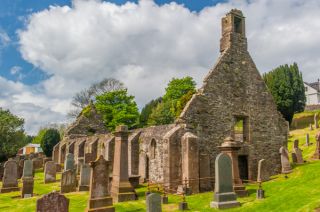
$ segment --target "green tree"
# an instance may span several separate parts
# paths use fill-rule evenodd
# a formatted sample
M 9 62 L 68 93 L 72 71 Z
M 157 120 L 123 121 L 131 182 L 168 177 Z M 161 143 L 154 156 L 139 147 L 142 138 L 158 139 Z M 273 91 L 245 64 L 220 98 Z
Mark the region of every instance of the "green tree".
M 25 121 L 21 118 L 12 114 L 9 110 L 4 110 L 0 107 L 0 161 L 2 161 L 6 160 L 10 157 L 16 155 L 18 150 L 25 145 L 28 141 L 28 140 L 24 132 L 24 127 L 23 129 L 24 122 Z
M 304 86 L 303 82 L 302 73 L 300 72 L 296 63 L 292 65 L 282 65 L 271 71 L 263 75 L 263 78 L 277 105 L 277 109 L 281 112 L 284 118 L 290 123 L 291 123 L 294 113 L 303 111 L 305 106 L 306 99 L 304 91 Z
M 179 116 L 187 103 L 195 92 L 196 90 L 195 86 L 196 84 L 191 77 L 185 77 L 180 79 L 174 78 L 169 82 L 166 88 L 166 92 L 162 99 L 164 99 L 153 108 L 148 120 L 148 125 L 155 125 L 168 124 L 173 123 L 175 119 Z
M 109 92 L 96 96 L 96 101 L 95 105 L 98 112 L 102 115 L 104 123 L 109 130 L 113 131 L 117 125 L 124 124 L 130 128 L 134 128 L 138 126 L 139 117 L 139 113 L 136 102 L 134 100 L 134 96 L 128 95 L 126 89 L 118 90 Z
M 52 155 L 53 148 L 60 140 L 60 135 L 58 130 L 57 129 L 49 128 L 51 129 L 47 129 L 43 130 L 45 131 L 41 139 L 40 144 L 41 147 L 46 156 L 51 157 Z
M 153 109 L 157 107 L 158 104 L 162 101 L 162 97 L 160 97 L 156 99 L 151 101 L 145 105 L 141 111 L 139 119 L 139 126 L 142 127 L 147 126 L 148 124 L 148 120 L 151 114 Z
M 41 128 L 38 132 L 38 134 L 33 138 L 32 143 L 36 144 L 40 144 L 42 139 L 44 135 L 48 129 L 49 128 Z

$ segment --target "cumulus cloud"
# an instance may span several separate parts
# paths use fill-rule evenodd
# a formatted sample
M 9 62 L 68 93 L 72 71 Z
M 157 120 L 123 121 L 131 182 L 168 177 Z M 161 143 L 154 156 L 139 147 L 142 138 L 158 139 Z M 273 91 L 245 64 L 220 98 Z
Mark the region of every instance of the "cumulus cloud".
M 26 22 L 25 28 L 19 31 L 20 45 L 20 50 L 24 59 L 45 72 L 51 77 L 39 83 L 35 92 L 20 94 L 15 97 L 24 105 L 36 102 L 37 107 L 55 112 L 64 115 L 70 107 L 68 103 L 74 93 L 105 77 L 114 77 L 124 82 L 135 97 L 141 108 L 146 102 L 163 94 L 165 85 L 173 77 L 192 76 L 200 86 L 203 78 L 216 61 L 219 53 L 219 41 L 221 32 L 220 21 L 222 16 L 232 8 L 240 8 L 246 17 L 246 30 L 250 51 L 261 74 L 281 64 L 298 62 L 306 81 L 315 81 L 319 76 L 320 61 L 319 56 L 320 43 L 318 40 L 320 36 L 320 2 L 316 0 L 255 0 L 251 1 L 241 0 L 233 0 L 208 7 L 197 13 L 189 10 L 182 5 L 172 3 L 159 6 L 150 0 L 142 0 L 137 3 L 127 3 L 119 6 L 108 2 L 79 0 L 74 0 L 72 6 L 52 6 L 45 10 L 32 14 Z

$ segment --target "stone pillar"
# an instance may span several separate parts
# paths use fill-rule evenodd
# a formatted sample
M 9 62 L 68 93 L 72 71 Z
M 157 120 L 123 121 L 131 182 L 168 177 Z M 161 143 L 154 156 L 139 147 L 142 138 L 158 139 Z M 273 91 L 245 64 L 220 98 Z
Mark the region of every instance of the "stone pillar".
M 186 132 L 182 138 L 182 180 L 187 180 L 187 187 L 191 189 L 192 193 L 199 193 L 199 154 L 198 141 L 198 137 L 193 134 L 189 132 Z
M 127 126 L 119 125 L 121 126 L 117 126 L 115 134 L 115 150 L 114 157 L 113 174 L 111 191 L 111 195 L 115 202 L 121 202 L 125 201 L 136 200 L 136 195 L 134 189 L 131 185 L 129 181 L 128 170 L 128 134 L 129 134 Z
M 224 141 L 222 145 L 218 147 L 222 153 L 229 155 L 232 161 L 233 184 L 234 189 L 238 196 L 243 197 L 248 195 L 247 189 L 246 191 L 244 186 L 241 179 L 240 178 L 238 162 L 238 152 L 241 147 L 239 143 L 239 142 L 234 141 L 233 138 L 229 137 L 227 137 Z

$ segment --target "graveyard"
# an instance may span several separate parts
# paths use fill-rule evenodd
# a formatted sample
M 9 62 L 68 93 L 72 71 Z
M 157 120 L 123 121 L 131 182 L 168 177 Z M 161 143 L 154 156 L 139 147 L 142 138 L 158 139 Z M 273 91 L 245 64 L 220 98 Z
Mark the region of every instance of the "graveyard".
M 224 210 L 227 211 L 297 211 L 313 211 L 313 209 L 320 207 L 320 199 L 319 201 L 320 191 L 315 185 L 320 184 L 319 172 L 320 166 L 320 161 L 310 159 L 315 151 L 315 137 L 317 130 L 311 130 L 307 127 L 302 129 L 291 130 L 288 145 L 288 150 L 291 150 L 295 139 L 300 139 L 300 147 L 303 151 L 303 157 L 307 162 L 302 165 L 293 165 L 293 172 L 289 174 L 287 179 L 281 174 L 272 176 L 270 181 L 265 182 L 261 185 L 265 191 L 265 199 L 260 200 L 256 199 L 256 190 L 258 187 L 257 183 L 251 184 L 246 184 L 246 188 L 249 192 L 249 196 L 237 199 L 241 203 L 241 207 Z M 15 212 L 26 211 L 34 211 L 36 206 L 36 200 L 45 194 L 55 191 L 60 191 L 60 183 L 61 173 L 57 173 L 57 182 L 44 184 L 44 176 L 43 169 L 38 169 L 35 174 L 34 181 L 34 197 L 22 199 L 19 192 L 13 192 L 4 194 L 0 194 L 0 211 L 11 211 Z M 186 201 L 190 210 L 188 211 L 199 211 L 203 212 L 210 211 L 217 211 L 219 210 L 210 208 L 210 203 L 213 198 L 213 192 L 202 193 L 186 196 Z M 147 184 L 144 184 L 135 190 L 139 196 L 139 200 L 119 203 L 114 204 L 116 211 L 146 211 L 145 196 L 147 189 Z M 80 211 L 84 211 L 87 206 L 89 195 L 88 191 L 76 192 L 66 193 L 65 195 L 70 201 L 69 211 L 73 212 Z M 162 211 L 178 211 L 178 205 L 182 200 L 182 196 L 178 195 L 168 194 L 169 204 L 162 204 Z M 310 143 L 314 143 L 308 147 L 303 145 L 306 133 L 310 133 Z M 157 186 L 150 189 L 157 193 Z M 19 187 L 22 186 L 20 180 Z

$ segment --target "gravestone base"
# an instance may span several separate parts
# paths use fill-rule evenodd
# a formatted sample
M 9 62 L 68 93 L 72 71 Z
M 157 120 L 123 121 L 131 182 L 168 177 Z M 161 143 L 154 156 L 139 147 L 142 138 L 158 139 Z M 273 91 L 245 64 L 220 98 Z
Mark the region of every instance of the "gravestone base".
M 256 198 L 259 199 L 264 199 L 265 198 L 264 194 L 264 190 L 262 189 L 258 189 L 256 194 Z
M 131 175 L 133 176 L 129 176 L 129 181 L 133 188 L 137 188 L 139 185 L 140 180 L 140 176 L 138 175 Z
M 22 184 L 23 182 L 21 197 L 22 198 L 32 197 L 33 195 L 33 193 L 34 181 L 32 177 L 26 177 L 22 179 Z
M 115 209 L 112 204 L 113 204 L 113 201 L 111 197 L 105 197 L 103 198 L 90 199 L 89 202 L 89 209 L 86 211 L 91 212 L 114 212 L 115 210 Z
M 76 185 L 71 185 L 67 186 L 63 186 L 61 187 L 61 191 L 59 192 L 63 193 L 76 192 Z
M 20 187 L 5 187 L 7 188 L 2 188 L 0 189 L 0 193 L 7 193 L 21 190 L 18 188 Z
M 89 191 L 89 186 L 87 185 L 80 185 L 78 189 L 80 191 Z
M 244 197 L 248 196 L 248 192 L 249 191 L 245 190 L 245 186 L 241 185 L 236 185 L 232 188 L 234 188 L 234 190 L 238 197 Z
M 237 196 L 234 192 L 228 192 L 226 193 L 215 193 L 214 200 L 216 201 L 211 202 L 210 205 L 211 208 L 216 208 L 220 209 L 236 207 L 240 206 L 240 204 L 237 200 L 236 202 Z
M 188 210 L 188 203 L 186 202 L 180 202 L 179 205 L 179 210 Z
M 135 195 L 134 190 L 129 182 L 129 181 L 127 182 L 120 182 L 120 184 L 118 188 L 114 187 L 112 188 L 111 195 L 115 203 L 116 202 L 122 202 L 134 200 L 137 200 L 136 193 Z
M 236 207 L 239 207 L 240 205 L 240 203 L 236 201 L 220 202 L 216 202 L 214 201 L 210 203 L 210 206 L 211 208 L 224 209 Z
M 168 196 L 162 196 L 161 199 L 162 204 L 168 204 Z
M 129 192 L 127 193 L 120 193 L 113 196 L 114 200 L 114 202 L 122 202 L 136 200 L 137 198 L 136 199 L 136 194 L 133 192 Z

